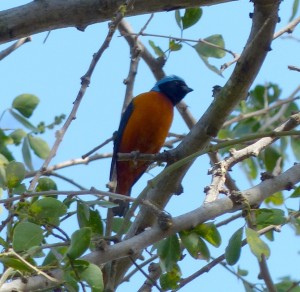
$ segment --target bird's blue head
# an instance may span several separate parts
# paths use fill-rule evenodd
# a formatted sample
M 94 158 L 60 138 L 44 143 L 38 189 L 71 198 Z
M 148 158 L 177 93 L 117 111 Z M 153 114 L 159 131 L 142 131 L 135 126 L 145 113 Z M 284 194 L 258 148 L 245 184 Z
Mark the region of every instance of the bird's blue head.
M 178 103 L 184 98 L 186 94 L 194 90 L 188 87 L 183 79 L 175 75 L 171 75 L 165 77 L 158 81 L 155 85 L 151 90 L 152 91 L 160 92 L 164 94 L 170 99 L 174 106 Z

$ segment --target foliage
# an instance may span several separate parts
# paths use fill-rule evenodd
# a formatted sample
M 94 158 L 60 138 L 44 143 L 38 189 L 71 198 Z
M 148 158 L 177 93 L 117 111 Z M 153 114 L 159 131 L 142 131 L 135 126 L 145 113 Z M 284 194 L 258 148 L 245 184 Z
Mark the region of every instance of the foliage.
M 53 269 L 60 269 L 62 276 L 58 285 L 67 291 L 79 291 L 88 287 L 93 291 L 103 291 L 111 281 L 109 272 L 113 273 L 118 258 L 114 258 L 104 267 L 88 260 L 85 256 L 94 251 L 105 251 L 109 247 L 118 247 L 137 219 L 103 217 L 101 211 L 108 210 L 115 205 L 105 197 L 111 194 L 83 188 L 71 179 L 60 176 L 80 189 L 82 193 L 78 195 L 74 190 L 64 192 L 60 187 L 55 172 L 37 168 L 38 163 L 49 158 L 52 151 L 45 137 L 45 132 L 53 134 L 56 127 L 61 125 L 65 118 L 64 114 L 55 116 L 51 122 L 42 121 L 36 124 L 33 120 L 34 115 L 38 115 L 38 105 L 42 99 L 32 94 L 23 93 L 14 98 L 9 109 L 3 110 L 0 120 L 0 195 L 5 194 L 2 202 L 8 217 L 2 221 L 0 243 L 3 249 L 0 260 L 5 270 L 13 272 L 8 276 L 21 276 L 25 278 L 45 271 L 46 276 Z M 248 245 L 254 258 L 260 263 L 271 257 L 271 242 L 275 240 L 275 229 L 287 225 L 292 227 L 296 235 L 300 234 L 299 210 L 293 206 L 300 196 L 300 188 L 288 184 L 285 189 L 294 191 L 288 195 L 280 188 L 258 205 L 253 206 L 244 201 L 242 215 L 235 218 L 223 221 L 224 217 L 216 218 L 212 215 L 200 224 L 191 223 L 187 229 L 182 229 L 177 232 L 165 231 L 161 240 L 154 243 L 150 252 L 144 253 L 148 257 L 158 258 L 161 273 L 155 279 L 149 278 L 151 285 L 155 282 L 164 290 L 176 290 L 187 284 L 183 267 L 185 262 L 189 260 L 201 267 L 199 275 L 212 269 L 218 262 L 236 275 L 242 282 L 246 291 L 264 291 L 268 291 L 267 282 L 253 283 L 247 280 L 248 271 L 238 266 L 243 254 L 243 246 Z M 298 96 L 283 97 L 281 85 L 270 82 L 253 86 L 248 96 L 235 107 L 212 143 L 220 146 L 217 152 L 224 163 L 233 157 L 235 152 L 257 142 L 261 134 L 270 137 L 275 134 L 274 130 L 279 127 L 295 113 L 299 112 Z M 178 26 L 180 37 L 167 37 L 168 42 L 165 48 L 161 48 L 153 39 L 149 40 L 149 46 L 157 57 L 165 63 L 169 61 L 171 55 L 183 53 L 185 48 L 192 49 L 192 54 L 203 61 L 207 69 L 221 76 L 224 68 L 219 69 L 214 63 L 227 57 L 224 37 L 217 32 L 202 39 L 191 40 L 183 37 L 187 30 L 201 24 L 201 20 L 204 13 L 198 6 L 179 10 L 175 10 L 174 21 Z M 281 135 L 273 144 L 268 144 L 258 153 L 248 153 L 236 161 L 246 178 L 254 185 L 259 184 L 259 174 L 262 181 L 276 177 L 285 170 L 291 159 L 299 160 L 300 156 L 299 134 Z M 286 277 L 275 284 L 277 291 L 299 291 L 299 281 Z M 119 257 L 127 257 L 137 265 L 135 258 L 139 251 L 134 246 Z M 14 127 L 7 129 L 1 126 L 1 120 L 5 114 L 11 116 Z M 217 191 L 219 195 L 223 194 L 230 195 L 233 190 L 223 184 Z M 298 11 L 299 1 L 294 0 L 291 19 L 294 19 Z M 233 226 L 228 241 L 223 239 L 229 236 L 222 228 L 226 224 Z M 233 147 L 222 147 L 222 143 L 230 140 L 235 142 Z M 240 203 L 233 202 L 232 213 L 241 208 Z M 135 230 L 134 236 L 141 237 L 146 229 Z M 224 171 L 230 176 L 229 169 L 222 170 L 214 176 L 222 177 Z M 245 136 L 253 134 L 254 139 L 240 142 Z M 147 206 L 156 214 L 160 212 L 156 207 Z M 36 184 L 32 188 L 32 180 L 38 177 Z M 153 179 L 145 189 L 153 187 Z M 145 204 L 145 198 L 141 196 L 139 201 Z M 121 12 L 126 15 L 126 5 Z M 86 194 L 97 196 L 91 199 Z M 233 223 L 238 218 L 238 227 Z M 216 252 L 222 255 L 215 259 Z M 148 229 L 158 228 L 155 224 Z M 203 149 L 201 155 L 209 152 Z

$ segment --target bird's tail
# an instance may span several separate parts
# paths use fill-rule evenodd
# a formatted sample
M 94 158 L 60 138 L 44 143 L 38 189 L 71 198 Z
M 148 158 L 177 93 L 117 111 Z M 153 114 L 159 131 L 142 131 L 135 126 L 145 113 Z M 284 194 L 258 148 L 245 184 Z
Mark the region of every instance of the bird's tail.
M 130 202 L 126 201 L 123 200 L 117 199 L 113 201 L 115 204 L 119 204 L 117 205 L 119 206 L 112 208 L 112 213 L 113 211 L 114 216 L 124 217 L 124 216 L 128 210 L 129 208 L 129 203 Z

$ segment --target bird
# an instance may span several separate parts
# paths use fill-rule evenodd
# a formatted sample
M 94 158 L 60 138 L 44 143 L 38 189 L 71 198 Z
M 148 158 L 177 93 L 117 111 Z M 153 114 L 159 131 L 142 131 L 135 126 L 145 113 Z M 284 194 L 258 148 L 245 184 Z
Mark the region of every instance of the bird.
M 133 186 L 139 179 L 147 169 L 151 163 L 146 161 L 118 161 L 118 153 L 129 153 L 136 151 L 142 154 L 155 154 L 159 152 L 165 141 L 172 123 L 174 108 L 189 92 L 194 91 L 185 82 L 182 78 L 175 75 L 170 75 L 159 80 L 149 92 L 141 93 L 132 100 L 122 115 L 119 127 L 114 140 L 114 149 L 111 163 L 110 178 L 111 182 L 116 178 L 116 182 L 115 193 L 130 197 L 131 190 Z M 129 208 L 129 202 L 124 200 L 116 199 L 113 202 L 119 206 L 112 208 L 113 215 L 123 217 Z

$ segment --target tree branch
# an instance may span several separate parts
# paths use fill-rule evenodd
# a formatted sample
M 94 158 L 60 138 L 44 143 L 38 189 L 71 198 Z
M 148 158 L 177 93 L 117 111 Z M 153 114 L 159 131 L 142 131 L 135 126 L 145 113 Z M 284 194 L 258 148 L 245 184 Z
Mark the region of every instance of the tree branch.
M 121 5 L 125 4 L 126 1 L 114 0 L 63 0 L 45 0 L 41 1 L 33 1 L 24 5 L 0 12 L 0 44 L 27 36 L 46 31 L 69 27 L 75 27 L 80 30 L 84 30 L 89 25 L 110 20 Z M 226 2 L 236 1 L 234 0 L 166 0 L 162 1 L 154 0 L 147 1 L 141 0 L 134 0 L 134 9 L 130 9 L 126 15 L 131 16 L 172 10 L 187 7 L 214 5 Z
M 24 44 L 31 41 L 31 37 L 25 37 L 23 38 L 22 38 L 17 41 L 6 49 L 0 52 L 0 60 L 4 59 L 6 57 L 14 51 L 20 47 Z
M 206 197 L 205 202 L 210 202 L 216 200 L 218 196 L 219 192 L 223 187 L 226 180 L 226 175 L 229 169 L 231 169 L 234 165 L 243 160 L 252 156 L 258 156 L 260 152 L 264 150 L 265 148 L 279 139 L 279 137 L 274 136 L 272 137 L 265 137 L 250 145 L 237 151 L 236 150 L 231 152 L 231 156 L 224 159 L 217 164 L 214 165 L 211 172 L 213 174 L 213 178 L 212 182 L 210 186 L 206 188 Z M 287 121 L 278 127 L 276 128 L 274 132 L 281 131 L 288 131 L 296 127 L 300 124 L 300 113 L 294 115 Z
M 244 50 L 231 76 L 225 85 L 218 94 L 213 102 L 201 118 L 178 147 L 170 151 L 177 159 L 181 159 L 205 148 L 210 141 L 211 137 L 215 136 L 224 123 L 226 118 L 236 106 L 238 102 L 246 97 L 250 87 L 259 71 L 270 48 L 276 24 L 278 20 L 278 12 L 280 1 L 266 0 L 256 0 L 254 3 L 254 12 L 252 18 L 252 26 L 250 34 Z M 159 208 L 163 209 L 172 195 L 177 192 L 182 180 L 191 164 L 191 163 L 183 166 L 175 171 L 165 175 L 163 180 L 158 180 L 154 188 L 149 188 L 147 195 L 147 199 L 154 202 Z M 142 206 L 139 213 L 124 238 L 128 239 L 135 236 L 138 230 L 142 230 L 149 226 L 153 225 L 156 218 L 154 215 L 148 212 L 147 208 Z M 130 259 L 122 259 L 119 263 L 117 269 L 117 280 L 116 285 L 121 282 L 124 275 L 127 270 L 131 265 Z
M 126 257 L 133 254 L 138 253 L 145 248 L 162 239 L 183 230 L 188 230 L 202 223 L 227 213 L 234 212 L 250 205 L 256 205 L 260 203 L 265 199 L 274 193 L 285 189 L 300 182 L 300 164 L 296 164 L 282 174 L 274 178 L 266 180 L 262 182 L 254 187 L 244 191 L 240 194 L 248 201 L 242 205 L 237 205 L 229 198 L 223 198 L 213 202 L 205 204 L 200 207 L 180 216 L 173 218 L 173 225 L 166 231 L 162 231 L 157 225 L 131 238 L 111 246 L 107 246 L 104 250 L 100 250 L 90 253 L 82 258 L 95 264 L 100 265 L 115 259 Z M 19 279 L 3 285 L 0 292 L 9 292 L 13 289 L 20 291 L 34 291 L 39 288 L 40 289 L 44 287 L 49 289 L 52 283 L 45 281 L 44 277 L 35 276 L 27 279 L 27 284 L 23 282 Z M 61 270 L 52 270 L 50 276 L 60 280 L 62 276 Z

